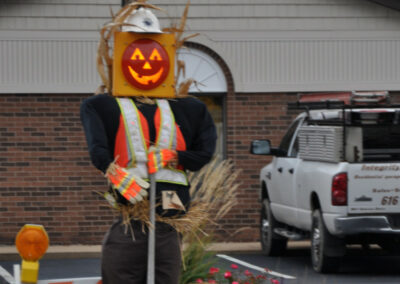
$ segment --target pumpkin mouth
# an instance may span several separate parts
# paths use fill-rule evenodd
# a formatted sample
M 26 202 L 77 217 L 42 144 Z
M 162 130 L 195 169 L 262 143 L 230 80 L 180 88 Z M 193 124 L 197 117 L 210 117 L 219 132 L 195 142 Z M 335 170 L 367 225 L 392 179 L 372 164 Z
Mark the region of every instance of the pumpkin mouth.
M 158 82 L 162 74 L 163 74 L 164 69 L 162 66 L 161 68 L 158 72 L 153 75 L 149 75 L 145 76 L 146 75 L 140 75 L 136 72 L 133 70 L 131 66 L 128 66 L 129 71 L 132 77 L 139 83 L 143 85 L 148 85 L 151 83 L 149 82 L 154 83 Z

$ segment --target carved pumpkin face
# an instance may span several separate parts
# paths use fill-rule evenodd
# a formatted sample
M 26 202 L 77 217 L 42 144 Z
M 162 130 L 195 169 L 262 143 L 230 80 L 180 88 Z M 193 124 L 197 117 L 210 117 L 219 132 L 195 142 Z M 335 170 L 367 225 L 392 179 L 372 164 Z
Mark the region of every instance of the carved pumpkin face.
M 149 39 L 140 39 L 131 43 L 125 50 L 122 57 L 122 70 L 125 77 L 130 84 L 139 89 L 146 90 L 150 90 L 159 86 L 164 81 L 168 74 L 169 70 L 169 59 L 168 54 L 164 48 L 156 41 Z

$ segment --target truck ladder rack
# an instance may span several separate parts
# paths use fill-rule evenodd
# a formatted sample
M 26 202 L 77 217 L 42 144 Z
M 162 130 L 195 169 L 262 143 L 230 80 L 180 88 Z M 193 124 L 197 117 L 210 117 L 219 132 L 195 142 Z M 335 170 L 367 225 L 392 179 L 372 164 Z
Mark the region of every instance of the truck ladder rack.
M 307 110 L 330 109 L 359 109 L 366 108 L 364 109 L 371 108 L 399 108 L 400 104 L 358 104 L 348 105 L 341 101 L 333 101 L 327 100 L 329 101 L 313 102 L 289 102 L 287 105 L 289 110 Z
M 355 91 L 349 92 L 334 92 L 297 94 L 297 102 L 288 102 L 288 109 L 303 109 L 307 110 L 318 109 L 340 109 L 363 108 L 389 108 L 398 107 L 398 105 L 392 105 L 390 101 L 390 97 L 387 91 L 377 91 L 367 92 L 363 91 L 359 92 Z

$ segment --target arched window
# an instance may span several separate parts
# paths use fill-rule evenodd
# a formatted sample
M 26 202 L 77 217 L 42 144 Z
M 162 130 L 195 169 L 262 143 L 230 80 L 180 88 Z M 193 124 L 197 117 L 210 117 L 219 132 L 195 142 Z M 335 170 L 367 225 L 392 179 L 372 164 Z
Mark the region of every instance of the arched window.
M 224 158 L 226 156 L 225 145 L 225 103 L 228 87 L 225 72 L 219 63 L 222 61 L 216 53 L 206 47 L 203 46 L 196 43 L 186 43 L 184 48 L 181 48 L 177 53 L 177 59 L 185 62 L 185 74 L 181 73 L 178 79 L 178 84 L 189 78 L 194 79 L 196 83 L 192 85 L 189 91 L 190 94 L 196 96 L 206 104 L 214 120 L 217 130 L 218 138 L 217 143 L 216 154 Z

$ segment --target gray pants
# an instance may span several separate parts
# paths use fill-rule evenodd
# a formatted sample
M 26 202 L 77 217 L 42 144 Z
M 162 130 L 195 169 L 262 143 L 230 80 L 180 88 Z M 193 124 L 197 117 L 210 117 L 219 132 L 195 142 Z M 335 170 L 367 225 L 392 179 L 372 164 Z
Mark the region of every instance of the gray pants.
M 105 237 L 102 249 L 102 284 L 146 284 L 147 272 L 147 264 L 148 236 L 146 232 L 142 232 L 142 226 L 140 222 L 132 222 L 135 240 L 133 240 L 129 229 L 126 231 L 120 220 L 114 223 Z M 180 243 L 178 234 L 170 225 L 163 223 L 157 223 L 156 225 L 155 274 L 155 280 L 156 284 L 178 284 L 179 280 L 181 265 Z

